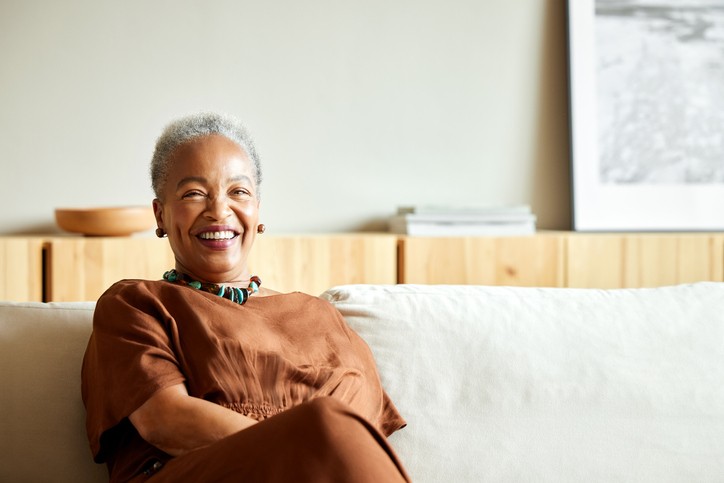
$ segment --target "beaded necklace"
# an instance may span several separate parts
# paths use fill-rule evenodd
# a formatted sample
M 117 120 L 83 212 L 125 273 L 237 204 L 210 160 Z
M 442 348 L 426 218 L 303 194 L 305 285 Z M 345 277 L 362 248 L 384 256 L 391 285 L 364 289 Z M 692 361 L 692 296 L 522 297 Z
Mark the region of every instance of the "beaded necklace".
M 185 274 L 172 269 L 163 273 L 163 279 L 169 282 L 187 286 L 213 294 L 230 300 L 238 304 L 242 305 L 248 300 L 250 296 L 258 292 L 261 284 L 261 279 L 257 276 L 251 276 L 248 288 L 240 288 L 211 283 L 197 281 L 192 279 Z

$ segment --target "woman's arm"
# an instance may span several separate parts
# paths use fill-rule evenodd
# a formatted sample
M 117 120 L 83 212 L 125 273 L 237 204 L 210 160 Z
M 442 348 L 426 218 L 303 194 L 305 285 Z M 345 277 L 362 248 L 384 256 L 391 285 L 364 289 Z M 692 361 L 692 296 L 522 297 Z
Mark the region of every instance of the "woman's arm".
M 158 391 L 128 417 L 143 439 L 172 456 L 177 456 L 215 442 L 225 437 L 247 428 L 258 421 L 211 402 L 189 396 L 184 384 L 177 384 Z

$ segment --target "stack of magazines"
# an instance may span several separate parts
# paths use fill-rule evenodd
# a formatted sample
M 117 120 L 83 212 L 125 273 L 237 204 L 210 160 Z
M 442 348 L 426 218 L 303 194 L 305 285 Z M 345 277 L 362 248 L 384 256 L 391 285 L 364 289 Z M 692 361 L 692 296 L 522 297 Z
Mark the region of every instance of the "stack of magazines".
M 415 236 L 503 236 L 526 235 L 534 234 L 536 230 L 536 218 L 528 205 L 516 205 L 512 206 L 460 207 L 411 206 L 399 207 L 397 214 L 390 219 L 389 228 L 391 233 L 403 234 Z

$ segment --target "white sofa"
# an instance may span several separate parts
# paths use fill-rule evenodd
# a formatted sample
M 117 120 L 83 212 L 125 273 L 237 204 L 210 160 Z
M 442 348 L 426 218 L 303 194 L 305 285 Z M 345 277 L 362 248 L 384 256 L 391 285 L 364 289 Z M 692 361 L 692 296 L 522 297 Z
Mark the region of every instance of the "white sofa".
M 415 482 L 477 482 L 482 481 L 529 482 L 689 482 L 724 481 L 724 283 L 700 283 L 652 289 L 612 290 L 400 285 L 396 286 L 353 285 L 333 288 L 321 295 L 337 307 L 374 351 L 384 384 L 409 424 L 390 438 Z M 26 304 L 0 302 L 0 482 L 106 482 L 105 468 L 92 463 L 83 428 L 84 413 L 79 394 L 79 368 L 91 325 L 92 303 Z

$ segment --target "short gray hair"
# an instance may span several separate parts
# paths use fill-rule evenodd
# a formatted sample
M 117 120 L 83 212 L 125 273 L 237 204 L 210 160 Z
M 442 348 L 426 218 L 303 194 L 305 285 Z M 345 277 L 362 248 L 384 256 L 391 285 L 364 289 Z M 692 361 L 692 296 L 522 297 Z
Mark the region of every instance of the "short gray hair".
M 257 192 L 262 179 L 260 161 L 252 140 L 248 132 L 239 120 L 231 116 L 214 113 L 201 113 L 183 117 L 172 122 L 166 127 L 157 141 L 150 168 L 152 187 L 156 197 L 160 199 L 163 186 L 168 176 L 171 154 L 179 146 L 196 138 L 211 135 L 221 135 L 238 144 L 240 148 L 244 150 L 253 164 Z

